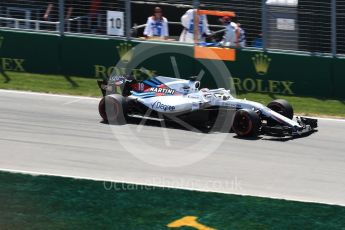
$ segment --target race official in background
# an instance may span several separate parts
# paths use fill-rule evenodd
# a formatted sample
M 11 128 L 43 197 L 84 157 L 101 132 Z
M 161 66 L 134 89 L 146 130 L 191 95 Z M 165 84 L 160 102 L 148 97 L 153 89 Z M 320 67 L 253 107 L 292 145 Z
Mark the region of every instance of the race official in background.
M 236 23 L 232 21 L 230 17 L 225 16 L 219 20 L 225 25 L 226 29 L 223 39 L 220 43 L 223 46 L 239 47 L 241 45 L 239 44 L 240 38 L 240 29 Z
M 194 43 L 194 16 L 196 12 L 196 10 L 194 9 L 190 9 L 181 17 L 181 21 L 182 25 L 184 28 L 181 34 L 180 38 L 180 42 L 193 43 Z M 211 35 L 211 32 L 209 28 L 208 21 L 206 15 L 199 15 L 199 32 L 197 40 L 202 43 L 205 39 L 205 36 Z
M 162 10 L 159 6 L 154 9 L 154 15 L 149 17 L 147 21 L 146 26 L 144 31 L 144 35 L 149 39 L 159 38 L 160 39 L 167 39 L 169 36 L 168 24 L 168 20 L 164 17 L 163 16 Z
M 239 39 L 238 41 L 239 47 L 243 48 L 246 47 L 246 36 L 245 31 L 242 27 L 240 23 L 237 23 L 238 29 L 239 27 L 240 33 Z
M 47 7 L 44 14 L 43 19 L 47 21 L 50 21 L 55 22 L 59 20 L 59 2 L 56 0 L 51 0 L 46 2 L 47 6 Z M 75 1 L 73 0 L 66 0 L 65 3 L 65 10 L 64 14 L 65 16 L 65 20 L 67 20 L 71 19 L 73 11 L 73 6 L 75 5 Z

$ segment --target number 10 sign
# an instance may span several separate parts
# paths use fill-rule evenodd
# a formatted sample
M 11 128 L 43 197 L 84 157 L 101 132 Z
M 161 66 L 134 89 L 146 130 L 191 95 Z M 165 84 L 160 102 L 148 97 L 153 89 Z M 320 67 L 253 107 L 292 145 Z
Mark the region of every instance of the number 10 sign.
M 123 12 L 115 11 L 107 11 L 107 34 L 109 35 L 124 36 L 124 14 Z

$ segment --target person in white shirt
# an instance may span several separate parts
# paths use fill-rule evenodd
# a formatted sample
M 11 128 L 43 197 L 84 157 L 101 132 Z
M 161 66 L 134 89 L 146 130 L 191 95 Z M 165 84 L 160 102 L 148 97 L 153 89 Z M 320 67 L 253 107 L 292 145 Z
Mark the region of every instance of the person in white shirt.
M 232 22 L 231 18 L 226 16 L 219 20 L 226 26 L 226 30 L 222 41 L 219 43 L 223 46 L 226 46 L 239 47 L 240 31 L 240 29 L 236 23 Z
M 240 31 L 239 42 L 238 40 L 239 47 L 243 48 L 246 47 L 246 36 L 245 31 L 242 27 L 240 23 L 237 23 L 237 25 Z
M 146 26 L 144 31 L 144 35 L 149 39 L 155 38 L 166 39 L 169 37 L 168 20 L 164 17 L 163 16 L 162 10 L 159 6 L 154 9 L 154 15 L 149 17 L 147 21 Z
M 193 43 L 194 43 L 194 16 L 196 12 L 196 9 L 190 9 L 181 17 L 181 21 L 182 25 L 184 28 L 181 34 L 180 38 L 180 42 Z M 206 15 L 199 15 L 199 27 L 198 36 L 197 40 L 200 42 L 204 41 L 205 36 L 203 35 L 211 35 L 211 32 L 209 28 L 208 21 Z

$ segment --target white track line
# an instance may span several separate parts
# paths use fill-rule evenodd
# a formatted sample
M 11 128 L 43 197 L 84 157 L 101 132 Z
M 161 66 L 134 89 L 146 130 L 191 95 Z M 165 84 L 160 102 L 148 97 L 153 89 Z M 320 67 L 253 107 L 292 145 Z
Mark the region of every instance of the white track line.
M 0 89 L 0 93 L 5 93 L 20 94 L 25 95 L 44 96 L 62 98 L 68 98 L 78 100 L 95 100 L 97 101 L 101 99 L 96 97 L 77 96 L 67 95 L 57 94 L 43 93 L 31 92 L 27 91 L 9 90 Z M 335 122 L 344 122 L 345 124 L 345 119 L 328 118 L 320 117 L 311 117 L 319 120 Z M 308 115 L 307 117 L 309 117 Z
M 331 118 L 326 118 L 322 117 L 324 118 L 318 117 L 312 117 L 310 118 L 315 118 L 316 119 L 325 121 L 338 122 L 345 122 L 345 119 L 341 119 Z
M 87 100 L 98 100 L 101 98 L 93 97 L 80 96 L 66 95 L 58 94 L 42 93 L 26 91 L 10 90 L 8 90 L 0 89 L 0 93 L 7 93 L 18 94 L 25 95 L 42 96 L 54 97 L 61 98 L 68 98 L 78 100 L 76 99 Z
M 343 204 L 329 203 L 323 203 L 319 201 L 304 199 L 290 199 L 287 197 L 283 197 L 268 196 L 270 195 L 264 196 L 259 196 L 251 194 L 241 193 L 222 192 L 209 190 L 205 189 L 200 189 L 188 187 L 178 186 L 167 186 L 151 183 L 147 183 L 128 181 L 116 181 L 112 179 L 108 178 L 100 178 L 81 176 L 76 176 L 60 174 L 47 173 L 37 172 L 35 171 L 17 170 L 0 168 L 0 172 L 4 172 L 24 174 L 35 176 L 47 176 L 54 177 L 67 178 L 83 180 L 87 180 L 99 182 L 110 182 L 122 184 L 129 184 L 143 186 L 155 187 L 160 188 L 177 189 L 189 191 L 202 192 L 209 193 L 224 194 L 231 195 L 246 196 L 263 198 L 281 200 L 288 201 L 292 201 L 308 203 L 312 203 L 330 205 L 340 206 L 344 206 Z

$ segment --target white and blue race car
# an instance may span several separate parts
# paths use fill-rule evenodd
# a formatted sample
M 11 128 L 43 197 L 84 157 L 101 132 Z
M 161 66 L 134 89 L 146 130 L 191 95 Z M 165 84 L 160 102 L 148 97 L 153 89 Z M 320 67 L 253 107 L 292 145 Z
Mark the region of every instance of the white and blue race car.
M 131 117 L 150 119 L 151 118 L 187 122 L 191 124 L 211 127 L 215 126 L 220 127 L 224 131 L 233 131 L 240 137 L 254 137 L 262 134 L 281 137 L 288 136 L 297 137 L 314 132 L 318 125 L 317 119 L 298 117 L 294 118 L 294 114 L 292 106 L 286 100 L 276 100 L 265 106 L 259 103 L 247 100 L 236 99 L 230 93 L 230 91 L 222 88 L 218 89 L 200 89 L 200 82 L 192 78 L 188 80 L 159 76 L 143 81 L 136 81 L 133 77 L 127 76 L 114 76 L 109 79 L 97 82 L 102 91 L 103 97 L 99 104 L 99 112 L 104 121 L 113 124 L 125 124 L 127 119 Z M 121 93 L 115 93 L 115 89 L 121 87 Z

